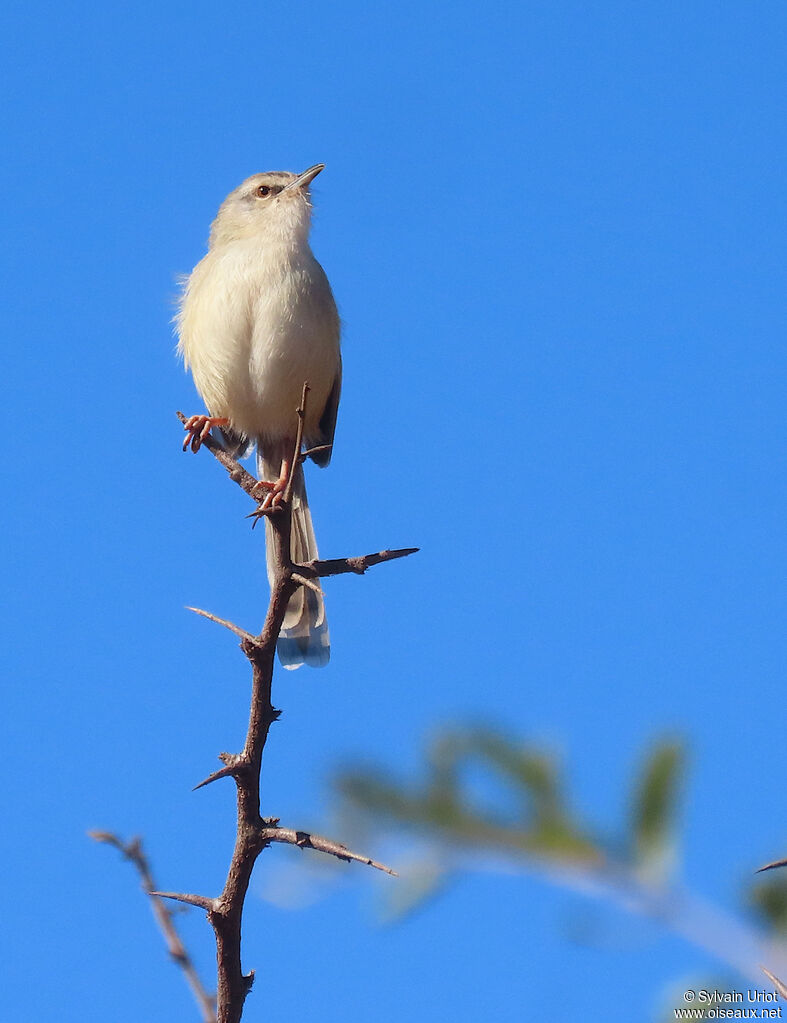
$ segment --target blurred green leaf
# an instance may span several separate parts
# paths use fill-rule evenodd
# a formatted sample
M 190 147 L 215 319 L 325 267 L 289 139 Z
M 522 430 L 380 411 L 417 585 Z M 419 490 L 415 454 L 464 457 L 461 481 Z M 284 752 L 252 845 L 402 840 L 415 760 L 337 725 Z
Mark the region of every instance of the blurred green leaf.
M 557 758 L 488 727 L 451 728 L 438 733 L 425 750 L 422 780 L 405 784 L 385 772 L 360 768 L 346 771 L 336 780 L 345 808 L 369 825 L 398 824 L 421 833 L 433 848 L 389 895 L 389 919 L 407 914 L 443 888 L 470 855 L 489 854 L 538 869 L 572 887 L 603 895 L 661 921 L 680 920 L 693 907 L 664 880 L 665 869 L 676 842 L 677 813 L 686 760 L 684 744 L 669 738 L 653 744 L 635 777 L 627 826 L 611 839 L 589 829 L 569 804 Z M 748 903 L 777 938 L 787 934 L 787 861 L 767 865 L 775 871 L 748 886 Z M 694 1000 L 699 991 L 733 991 L 727 978 L 711 983 L 692 983 L 669 994 L 663 1021 L 674 1019 L 676 1009 L 692 1009 L 706 1019 L 715 1004 Z M 764 971 L 781 991 L 783 982 Z
M 428 747 L 427 758 L 430 768 L 432 795 L 451 802 L 469 802 L 461 793 L 461 768 L 469 763 L 490 770 L 507 782 L 522 801 L 524 819 L 529 823 L 535 821 L 538 827 L 546 823 L 562 822 L 562 830 L 566 830 L 564 809 L 557 765 L 552 757 L 540 751 L 529 749 L 518 740 L 510 739 L 500 732 L 486 728 L 452 730 L 441 732 Z
M 537 802 L 542 812 L 553 813 L 561 803 L 560 787 L 557 766 L 553 758 L 542 752 L 529 749 L 517 740 L 510 739 L 498 732 L 485 729 L 480 729 L 467 735 L 466 744 L 468 753 L 474 754 L 496 769 Z
M 632 820 L 633 852 L 637 863 L 651 870 L 663 867 L 667 853 L 674 839 L 678 798 L 683 778 L 685 759 L 682 743 L 669 740 L 657 744 L 647 758 L 634 791 L 632 806 Z
M 747 894 L 747 901 L 749 906 L 761 920 L 768 924 L 776 931 L 781 934 L 787 934 L 787 872 L 769 876 L 753 883 L 749 888 Z
M 377 771 L 359 769 L 344 772 L 336 781 L 343 796 L 363 812 L 436 833 L 440 840 L 453 839 L 456 848 L 463 851 L 470 845 L 509 853 L 539 855 L 543 857 L 598 862 L 603 858 L 598 846 L 563 807 L 556 764 L 541 752 L 531 750 L 489 729 L 455 729 L 442 732 L 429 745 L 426 756 L 427 778 L 424 787 L 408 789 Z M 519 819 L 510 819 L 486 807 L 476 807 L 463 787 L 461 767 L 471 761 L 479 767 L 493 770 L 527 798 L 526 810 Z

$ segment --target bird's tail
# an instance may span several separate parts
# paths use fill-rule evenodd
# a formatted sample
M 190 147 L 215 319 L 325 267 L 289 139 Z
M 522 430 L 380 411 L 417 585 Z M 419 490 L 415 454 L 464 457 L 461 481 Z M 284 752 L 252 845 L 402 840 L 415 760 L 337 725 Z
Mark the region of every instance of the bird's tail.
M 277 645 L 278 658 L 286 669 L 294 669 L 306 664 L 312 667 L 321 667 L 328 663 L 330 656 L 330 640 L 322 593 L 300 585 L 289 601 Z M 292 499 L 291 557 L 294 563 L 303 563 L 318 558 L 318 550 L 307 498 L 302 465 L 298 465 L 295 471 Z M 268 462 L 258 451 L 257 459 L 259 479 L 277 479 L 281 467 Z M 269 582 L 273 583 L 271 526 L 266 518 L 266 551 Z

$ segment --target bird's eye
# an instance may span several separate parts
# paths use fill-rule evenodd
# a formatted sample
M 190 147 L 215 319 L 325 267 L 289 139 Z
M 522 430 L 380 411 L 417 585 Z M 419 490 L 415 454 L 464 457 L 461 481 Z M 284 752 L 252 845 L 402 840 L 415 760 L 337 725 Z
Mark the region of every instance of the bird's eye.
M 272 190 L 270 186 L 264 185 L 260 185 L 256 190 L 256 194 L 258 197 L 265 198 L 271 194 Z

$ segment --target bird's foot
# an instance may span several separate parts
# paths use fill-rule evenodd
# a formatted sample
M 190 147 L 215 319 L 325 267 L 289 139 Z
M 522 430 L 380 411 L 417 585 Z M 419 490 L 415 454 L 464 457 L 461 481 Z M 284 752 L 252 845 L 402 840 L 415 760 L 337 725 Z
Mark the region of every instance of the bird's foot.
M 253 489 L 252 493 L 259 488 L 267 491 L 265 497 L 249 517 L 254 519 L 253 525 L 271 509 L 277 507 L 284 499 L 289 481 L 289 460 L 282 463 L 280 478 L 274 482 L 259 480 Z
M 214 426 L 225 426 L 229 424 L 229 419 L 220 417 L 212 417 L 201 414 L 189 417 L 184 424 L 186 435 L 183 445 L 183 452 L 190 446 L 193 452 L 197 452 Z
M 273 509 L 281 503 L 284 493 L 283 489 L 279 490 L 270 489 L 262 501 L 247 517 L 252 519 L 252 529 L 256 526 L 259 520 L 267 515 Z M 274 484 L 263 482 L 263 486 L 273 488 Z

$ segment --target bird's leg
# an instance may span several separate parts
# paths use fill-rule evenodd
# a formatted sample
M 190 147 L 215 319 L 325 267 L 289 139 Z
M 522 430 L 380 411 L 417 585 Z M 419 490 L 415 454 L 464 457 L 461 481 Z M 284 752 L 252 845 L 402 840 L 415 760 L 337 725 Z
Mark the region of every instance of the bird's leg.
M 253 489 L 261 488 L 268 491 L 267 495 L 258 510 L 262 510 L 272 505 L 276 505 L 280 503 L 289 478 L 291 459 L 288 457 L 282 459 L 279 478 L 274 482 L 260 480 Z
M 229 419 L 221 417 L 212 417 L 201 414 L 189 417 L 184 424 L 186 435 L 183 445 L 183 452 L 190 446 L 193 452 L 197 452 L 214 426 L 225 426 L 229 424 Z
M 281 459 L 279 478 L 274 482 L 260 480 L 252 490 L 252 494 L 258 488 L 268 491 L 265 497 L 249 517 L 253 519 L 253 526 L 272 509 L 278 506 L 283 501 L 289 481 L 292 463 L 291 455 L 287 455 Z
M 274 487 L 274 503 L 279 503 L 283 497 L 289 480 L 291 461 L 290 457 L 286 457 L 282 459 L 279 478 Z

